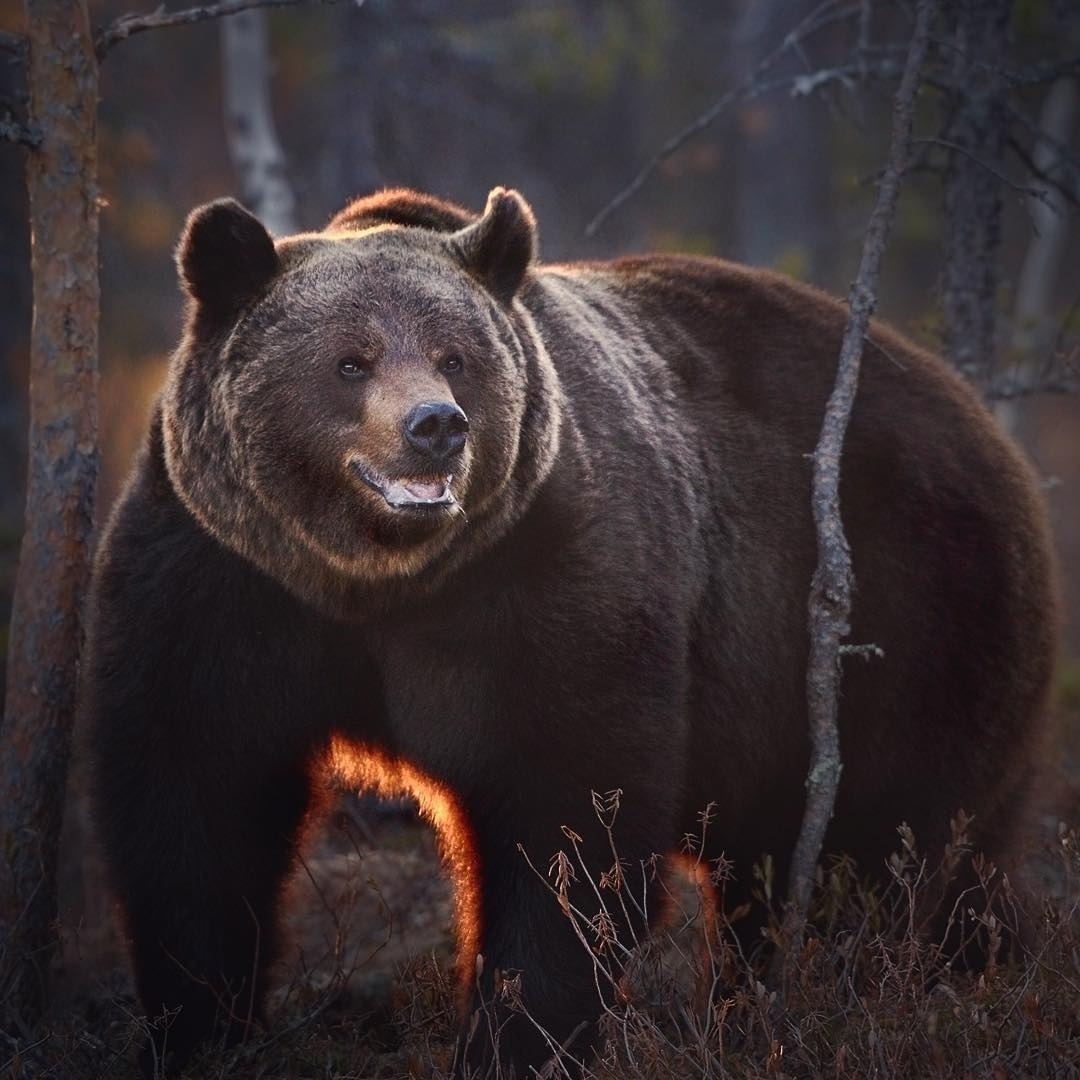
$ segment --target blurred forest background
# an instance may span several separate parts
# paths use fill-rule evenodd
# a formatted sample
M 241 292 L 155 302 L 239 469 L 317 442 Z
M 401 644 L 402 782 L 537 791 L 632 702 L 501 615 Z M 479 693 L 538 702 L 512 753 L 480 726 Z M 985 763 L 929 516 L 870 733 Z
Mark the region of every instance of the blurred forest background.
M 853 276 L 889 138 L 889 108 L 896 80 L 814 80 L 813 75 L 850 61 L 860 2 L 785 55 L 770 75 L 808 75 L 805 81 L 732 108 L 666 158 L 637 193 L 588 236 L 585 227 L 663 143 L 752 73 L 817 2 L 802 0 L 367 0 L 364 4 L 304 5 L 268 13 L 272 108 L 299 229 L 318 229 L 351 198 L 384 186 L 412 186 L 479 209 L 494 184 L 518 187 L 537 211 L 545 261 L 593 258 L 646 250 L 692 251 L 774 268 L 844 295 Z M 212 197 L 246 194 L 230 158 L 223 102 L 221 25 L 209 22 L 138 36 L 111 53 L 101 69 L 99 129 L 102 214 L 101 447 L 98 522 L 103 521 L 125 477 L 180 328 L 182 305 L 170 254 L 187 211 Z M 1080 356 L 1080 66 L 1064 78 L 1038 77 L 1064 58 L 1080 56 L 1080 14 L 1069 0 L 1019 0 L 1012 8 L 1010 70 L 1026 74 L 1009 82 L 1009 131 L 992 178 L 1003 205 L 996 255 L 994 351 L 968 371 L 985 388 L 1018 374 L 1053 370 L 1055 381 L 1077 376 Z M 23 512 L 26 459 L 26 378 L 31 317 L 30 240 L 22 148 L 0 141 L 0 661 L 4 652 Z M 947 177 L 958 158 L 946 142 L 925 141 L 905 185 L 885 264 L 878 313 L 930 348 L 963 359 L 963 348 L 945 340 L 942 307 L 950 226 L 959 210 L 947 197 Z M 1044 477 L 1062 565 L 1067 614 L 1062 700 L 1080 710 L 1080 395 L 1038 393 L 995 404 Z M 875 4 L 861 53 L 871 62 L 902 61 L 912 19 L 907 3 Z M 916 134 L 948 130 L 957 87 L 928 87 L 921 97 Z M 21 99 L 21 70 L 0 53 L 0 106 Z M 132 10 L 132 0 L 91 0 L 91 19 L 99 27 Z M 0 30 L 23 31 L 21 3 L 0 0 Z M 1041 154 L 1036 132 L 1057 123 L 1050 157 Z M 1056 180 L 1065 194 L 1035 197 L 1030 189 L 1049 191 L 1040 170 Z M 1041 209 L 1052 200 L 1059 212 L 1047 220 Z
M 542 225 L 542 257 L 550 261 L 650 250 L 692 251 L 772 267 L 843 294 L 851 281 L 888 137 L 889 84 L 832 85 L 825 94 L 778 92 L 732 110 L 666 160 L 640 191 L 588 238 L 584 227 L 665 140 L 746 76 L 816 4 L 803 0 L 369 0 L 361 6 L 302 6 L 269 14 L 273 111 L 300 228 L 319 228 L 352 197 L 388 185 L 414 186 L 479 209 L 494 184 L 517 186 L 531 201 Z M 102 65 L 100 123 L 102 223 L 102 477 L 99 486 L 99 521 L 108 510 L 129 465 L 180 325 L 181 303 L 170 255 L 184 217 L 194 205 L 224 194 L 245 194 L 230 162 L 223 113 L 219 24 L 209 22 L 135 37 Z M 23 511 L 26 370 L 30 324 L 29 235 L 21 149 L 0 141 L 0 625 L 5 628 Z M 1017 284 L 1034 239 L 1031 177 L 1021 155 L 1005 154 L 997 370 L 1018 360 L 1017 341 L 1075 363 L 1080 324 L 1080 219 L 1066 200 L 1063 243 L 1038 326 L 1013 324 Z M 944 214 L 942 149 L 926 146 L 921 168 L 907 180 L 886 264 L 879 313 L 931 348 L 940 349 Z M 1080 654 L 1080 406 L 1074 397 L 1044 397 L 1020 402 L 1015 427 L 1048 483 L 1069 597 L 1068 653 Z M 1080 18 L 1068 2 L 1022 0 L 1013 17 L 1016 68 L 1080 51 Z M 850 55 L 851 23 L 837 20 L 781 64 L 783 72 L 826 69 Z M 876 10 L 872 46 L 902 52 L 909 20 L 902 4 Z M 1036 83 L 1013 94 L 1034 128 L 1054 84 Z M 1074 104 L 1068 142 L 1074 156 L 1061 172 L 1077 191 L 1080 111 Z M 0 60 L 0 101 L 18 98 L 18 68 Z M 90 4 L 94 23 L 103 26 L 132 7 L 111 1 Z M 22 14 L 17 0 L 0 0 L 0 27 L 19 31 Z M 924 92 L 923 110 L 944 109 L 940 99 Z
M 890 83 L 832 84 L 822 93 L 778 92 L 731 110 L 665 161 L 644 187 L 589 238 L 584 227 L 665 140 L 746 76 L 816 4 L 811 0 L 369 0 L 361 6 L 303 6 L 269 13 L 273 111 L 300 228 L 318 228 L 351 197 L 388 185 L 414 186 L 479 209 L 493 184 L 517 186 L 538 211 L 545 260 L 597 257 L 650 249 L 700 252 L 778 269 L 843 294 L 851 281 L 887 141 Z M 223 120 L 220 25 L 209 22 L 133 37 L 102 64 L 100 122 L 102 225 L 102 469 L 98 505 L 102 521 L 127 470 L 180 325 L 181 305 L 170 254 L 186 212 L 201 201 L 244 190 L 231 166 Z M 1034 82 L 1011 89 L 1026 124 L 1013 125 L 1022 154 L 1005 148 L 996 368 L 1006 372 L 1023 350 L 1075 360 L 1080 327 L 1080 220 L 1065 200 L 1061 256 L 1040 285 L 1043 301 L 1036 325 L 1014 323 L 1017 287 L 1034 240 L 1035 201 L 1018 190 L 1029 185 L 1034 132 L 1055 83 Z M 22 518 L 25 475 L 25 384 L 30 323 L 29 236 L 21 148 L 0 141 L 0 626 L 5 629 Z M 946 213 L 942 182 L 947 150 L 926 145 L 920 169 L 907 180 L 886 262 L 879 312 L 918 340 L 939 350 Z M 1012 422 L 1048 484 L 1068 595 L 1068 652 L 1080 654 L 1080 403 L 1060 395 L 1020 401 Z M 1012 28 L 1017 69 L 1080 52 L 1080 17 L 1065 0 L 1023 0 L 1015 5 Z M 784 60 L 778 72 L 825 69 L 851 56 L 851 20 L 837 20 Z M 875 6 L 870 42 L 876 57 L 901 54 L 911 20 L 904 4 Z M 1073 156 L 1058 173 L 1078 191 L 1080 110 L 1074 103 L 1066 142 Z M 19 68 L 0 58 L 0 102 L 18 99 Z M 130 3 L 101 1 L 91 4 L 91 20 L 100 27 L 132 9 Z M 18 0 L 0 0 L 0 29 L 21 30 Z M 930 116 L 949 107 L 944 95 L 923 93 L 921 109 Z

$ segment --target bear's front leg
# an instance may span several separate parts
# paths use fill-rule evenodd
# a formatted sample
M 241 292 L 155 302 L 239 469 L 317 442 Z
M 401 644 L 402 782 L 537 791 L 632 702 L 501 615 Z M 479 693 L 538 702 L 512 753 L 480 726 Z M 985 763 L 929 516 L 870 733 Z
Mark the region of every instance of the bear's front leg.
M 670 848 L 675 821 L 664 801 L 634 790 L 618 816 L 615 837 L 620 864 L 633 884 L 620 895 L 607 884 L 615 860 L 610 841 L 591 805 L 589 789 L 581 786 L 578 799 L 553 799 L 549 790 L 546 805 L 539 793 L 529 812 L 548 820 L 515 829 L 506 817 L 474 824 L 482 888 L 479 922 L 479 965 L 458 1055 L 457 1075 L 465 1080 L 527 1078 L 557 1056 L 561 1067 L 551 1075 L 579 1075 L 581 1063 L 587 1066 L 598 1036 L 598 1020 L 616 996 L 624 963 L 634 945 L 648 933 L 648 923 L 660 910 L 657 894 L 659 883 L 649 869 L 650 856 Z M 605 945 L 594 931 L 611 932 L 618 942 Z M 572 915 L 564 910 L 563 899 L 576 909 Z M 562 814 L 553 803 L 565 802 Z
M 328 725 L 338 719 L 332 695 L 349 680 L 336 639 L 342 635 L 200 531 L 175 502 L 152 497 L 136 485 L 113 524 L 97 566 L 89 653 L 83 676 L 83 701 L 97 832 L 133 958 L 138 994 L 155 1033 L 146 1071 L 165 1053 L 182 1062 L 205 1040 L 241 1040 L 261 1017 L 265 976 L 278 948 L 277 914 L 282 887 L 292 868 L 302 823 L 313 808 L 312 766 L 324 744 Z
M 309 782 L 299 767 L 274 772 L 247 760 L 225 757 L 202 770 L 148 770 L 146 779 L 132 783 L 101 815 L 111 870 L 131 951 L 139 996 L 153 1031 L 153 1046 L 144 1062 L 145 1072 L 168 1055 L 179 1066 L 204 1042 L 236 1043 L 249 1036 L 253 1025 L 262 1022 L 266 972 L 278 954 L 278 906 L 282 885 L 293 865 L 294 845 L 301 822 L 312 802 Z M 130 817 L 146 817 L 147 829 L 132 829 Z

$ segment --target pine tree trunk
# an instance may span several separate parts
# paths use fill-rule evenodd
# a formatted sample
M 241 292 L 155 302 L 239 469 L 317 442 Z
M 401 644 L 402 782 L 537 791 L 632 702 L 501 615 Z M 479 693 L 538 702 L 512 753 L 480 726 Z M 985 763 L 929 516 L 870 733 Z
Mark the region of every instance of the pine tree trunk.
M 98 221 L 96 174 L 97 72 L 85 0 L 27 0 L 29 55 L 30 121 L 42 130 L 42 144 L 27 154 L 27 183 L 30 200 L 34 307 L 30 364 L 30 423 L 26 517 L 14 598 L 4 721 L 0 733 L 0 1004 L 12 1015 L 29 1020 L 45 1005 L 49 963 L 56 940 L 56 864 L 75 704 L 82 608 L 88 580 L 94 494 L 97 473 Z
M 738 111 L 738 135 L 732 146 L 735 185 L 734 244 L 730 257 L 751 265 L 777 268 L 806 280 L 819 280 L 834 253 L 822 237 L 828 236 L 828 156 L 821 151 L 825 142 L 824 103 L 812 97 L 800 100 L 755 101 L 744 105 Z M 819 6 L 816 0 L 741 0 L 735 32 L 731 36 L 730 69 L 739 81 L 746 79 L 785 35 Z M 794 53 L 776 73 L 802 70 Z
M 981 386 L 992 378 L 997 360 L 997 313 L 1002 215 L 1002 169 L 1007 130 L 1006 89 L 1002 72 L 1008 65 L 1012 0 L 956 0 L 946 7 L 950 31 L 947 55 L 951 63 L 950 92 L 945 103 L 948 115 L 946 134 L 948 161 L 945 184 L 946 255 L 943 288 L 944 342 L 947 355 L 958 369 Z

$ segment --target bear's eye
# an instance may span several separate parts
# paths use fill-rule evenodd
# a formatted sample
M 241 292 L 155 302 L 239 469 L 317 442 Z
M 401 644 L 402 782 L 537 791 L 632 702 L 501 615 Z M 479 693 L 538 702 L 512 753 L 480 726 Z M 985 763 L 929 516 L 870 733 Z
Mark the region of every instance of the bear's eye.
M 464 364 L 463 358 L 457 354 L 449 354 L 440 362 L 440 371 L 445 374 L 454 374 L 463 370 Z
M 340 360 L 338 366 L 339 373 L 344 377 L 350 379 L 366 379 L 370 374 L 370 365 L 364 359 L 357 357 L 347 357 Z

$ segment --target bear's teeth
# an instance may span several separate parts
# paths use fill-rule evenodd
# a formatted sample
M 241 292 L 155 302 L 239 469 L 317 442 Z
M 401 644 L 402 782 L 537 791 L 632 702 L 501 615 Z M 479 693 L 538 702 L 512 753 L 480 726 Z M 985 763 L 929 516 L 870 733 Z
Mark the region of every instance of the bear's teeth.
M 412 478 L 390 482 L 383 491 L 384 498 L 391 506 L 398 507 L 421 506 L 452 506 L 456 501 L 449 485 L 454 477 L 450 475 L 436 480 Z
M 419 499 L 432 501 L 442 497 L 447 486 L 445 481 L 406 480 L 401 482 L 401 486 L 410 494 Z

